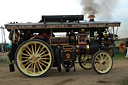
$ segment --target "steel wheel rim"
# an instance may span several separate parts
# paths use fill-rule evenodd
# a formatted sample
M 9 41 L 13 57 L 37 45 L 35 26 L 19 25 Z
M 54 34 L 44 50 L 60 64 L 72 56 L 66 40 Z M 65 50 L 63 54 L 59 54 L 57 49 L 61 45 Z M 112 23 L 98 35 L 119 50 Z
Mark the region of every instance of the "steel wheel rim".
M 88 69 L 92 68 L 92 66 L 91 62 L 87 61 L 87 57 L 89 56 L 86 56 L 82 55 L 80 61 L 81 65 L 86 69 Z
M 109 72 L 110 68 L 111 70 L 112 64 L 112 60 L 111 56 L 107 53 L 106 52 L 102 52 L 98 54 L 95 58 L 94 62 L 95 66 L 94 64 L 96 70 L 100 73 L 105 73 Z
M 52 59 L 51 53 L 49 49 L 44 43 L 36 41 L 30 41 L 22 45 L 17 54 L 17 64 L 19 69 L 25 74 L 29 76 L 39 76 L 47 72 L 50 67 L 51 67 Z

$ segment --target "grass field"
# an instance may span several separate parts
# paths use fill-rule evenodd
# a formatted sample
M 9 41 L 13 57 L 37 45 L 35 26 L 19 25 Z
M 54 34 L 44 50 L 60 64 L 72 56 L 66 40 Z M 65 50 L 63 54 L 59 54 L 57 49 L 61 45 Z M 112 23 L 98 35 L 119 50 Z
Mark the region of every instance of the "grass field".
M 120 85 L 128 85 L 128 78 L 125 79 L 120 82 Z
M 126 54 L 127 53 L 114 53 L 114 55 L 113 59 L 117 60 L 122 59 L 127 59 L 125 58 Z

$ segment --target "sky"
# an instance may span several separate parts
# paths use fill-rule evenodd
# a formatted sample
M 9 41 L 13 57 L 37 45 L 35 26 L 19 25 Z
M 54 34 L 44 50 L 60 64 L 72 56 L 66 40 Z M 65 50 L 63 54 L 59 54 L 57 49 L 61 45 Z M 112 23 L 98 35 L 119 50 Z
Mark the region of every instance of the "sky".
M 0 0 L 0 27 L 3 26 L 4 28 L 4 24 L 6 24 L 12 22 L 26 23 L 27 22 L 38 22 L 41 18 L 42 15 L 78 15 L 82 14 L 83 16 L 83 8 L 80 3 L 80 0 Z M 127 6 L 128 0 L 116 0 L 118 1 L 113 9 L 112 18 L 108 21 L 119 21 L 121 22 L 121 26 L 118 31 L 119 38 L 120 37 L 124 37 L 128 36 L 128 4 Z M 96 20 L 100 21 L 100 20 L 104 21 L 108 20 L 104 18 L 102 18 L 101 20 L 100 15 L 94 15 L 96 16 Z M 6 33 L 6 41 L 9 42 L 8 38 L 8 34 L 9 34 L 6 30 L 5 35 Z M 1 28 L 0 31 L 0 43 L 1 41 L 1 35 Z M 87 20 L 88 20 L 86 15 L 85 18 Z

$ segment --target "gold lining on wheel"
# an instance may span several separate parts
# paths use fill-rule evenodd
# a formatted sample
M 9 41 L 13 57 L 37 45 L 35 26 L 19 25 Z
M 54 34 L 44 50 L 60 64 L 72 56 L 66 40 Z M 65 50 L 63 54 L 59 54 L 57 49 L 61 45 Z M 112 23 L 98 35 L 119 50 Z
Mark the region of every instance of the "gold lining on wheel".
M 30 41 L 22 45 L 17 54 L 17 64 L 20 70 L 25 74 L 29 76 L 39 76 L 43 74 L 48 70 L 51 65 L 52 59 L 51 61 L 52 57 L 51 59 L 51 53 L 48 47 L 44 44 L 40 42 L 36 41 Z

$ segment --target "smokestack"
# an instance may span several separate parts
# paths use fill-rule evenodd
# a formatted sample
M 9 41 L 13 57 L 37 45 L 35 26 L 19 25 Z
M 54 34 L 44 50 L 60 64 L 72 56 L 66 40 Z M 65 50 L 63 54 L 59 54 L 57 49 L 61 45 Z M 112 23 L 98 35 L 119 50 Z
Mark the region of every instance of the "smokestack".
M 88 18 L 89 18 L 89 22 L 94 22 L 94 20 L 95 16 L 93 15 L 89 15 Z
M 80 0 L 81 6 L 82 4 L 83 14 L 86 15 L 99 15 L 97 16 L 101 19 L 109 20 L 112 19 L 113 14 L 118 2 L 120 1 L 118 0 Z

